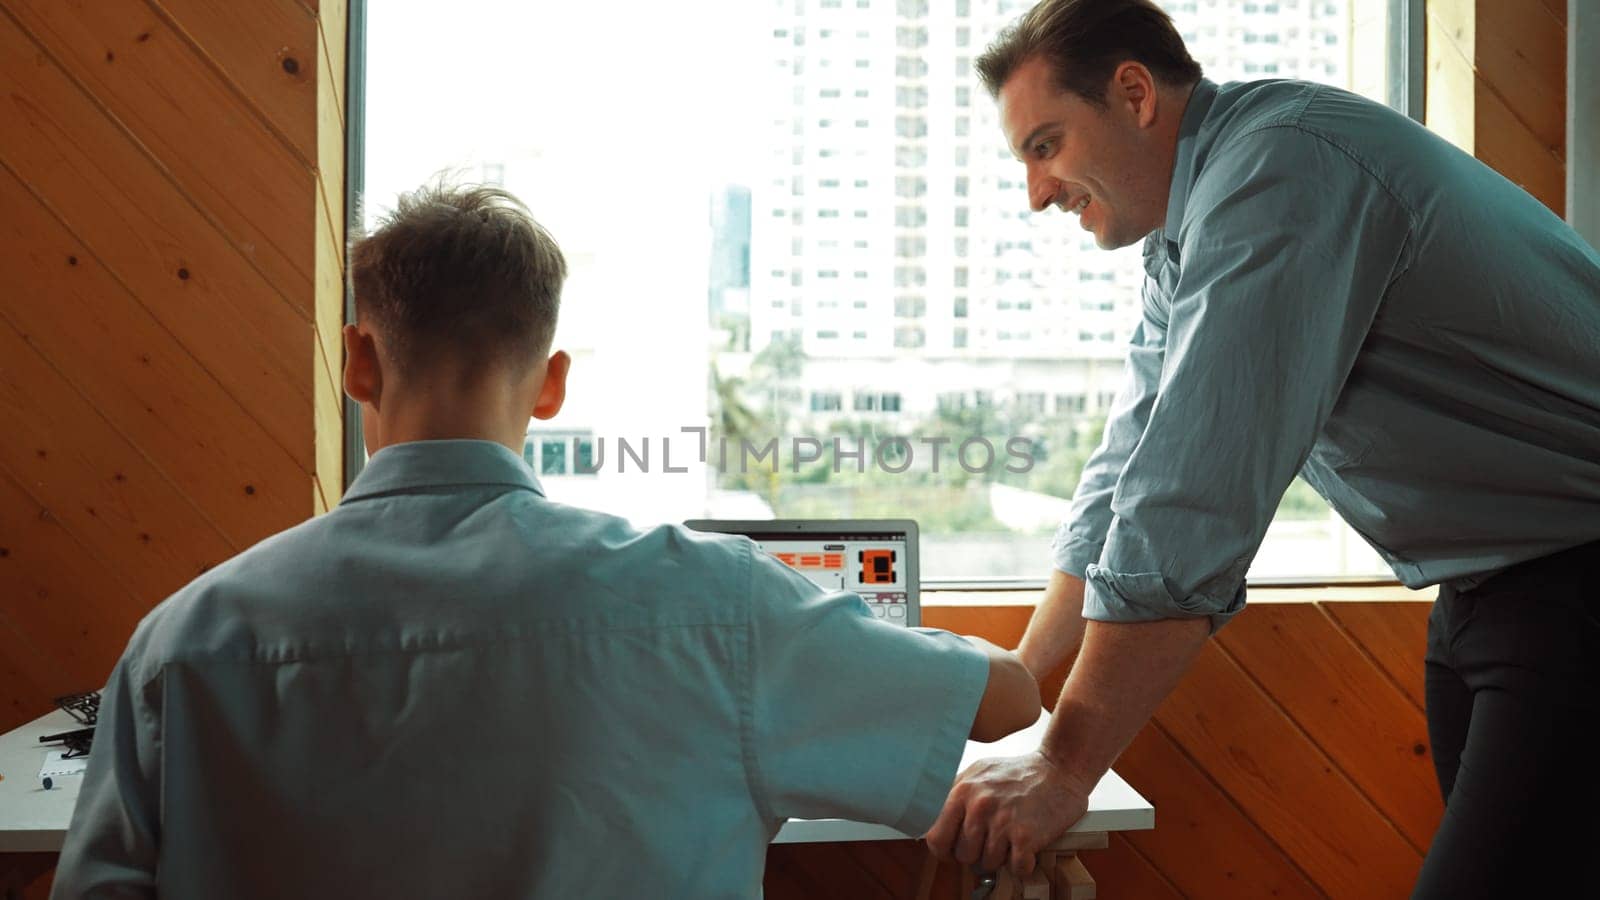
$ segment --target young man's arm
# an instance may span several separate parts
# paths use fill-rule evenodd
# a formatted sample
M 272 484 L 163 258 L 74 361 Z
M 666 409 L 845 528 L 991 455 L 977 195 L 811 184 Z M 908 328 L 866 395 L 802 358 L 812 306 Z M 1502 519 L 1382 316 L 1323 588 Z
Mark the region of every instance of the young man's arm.
M 969 635 L 965 638 L 988 655 L 988 680 L 969 733 L 972 739 L 983 742 L 995 741 L 1032 724 L 1037 720 L 1042 709 L 1036 681 L 1016 653 L 999 647 L 981 638 Z
M 78 899 L 155 897 L 160 825 L 159 763 L 155 737 L 158 713 L 146 704 L 128 655 L 116 665 L 102 696 L 94 740 L 83 782 L 56 870 L 51 897 Z
M 1052 575 L 1043 597 L 1030 620 L 1016 654 L 1036 679 L 1042 681 L 1064 663 L 1076 655 L 1084 636 L 1085 621 L 1082 616 L 1085 587 L 1084 579 L 1056 569 Z

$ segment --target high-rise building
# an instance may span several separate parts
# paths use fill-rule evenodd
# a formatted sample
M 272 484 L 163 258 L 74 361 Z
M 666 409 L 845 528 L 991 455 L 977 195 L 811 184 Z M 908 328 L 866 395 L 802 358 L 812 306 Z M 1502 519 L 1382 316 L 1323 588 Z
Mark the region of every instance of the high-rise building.
M 971 65 L 999 30 L 1032 5 L 1024 0 L 777 0 L 771 8 L 770 55 L 769 152 L 764 176 L 752 190 L 750 309 L 750 350 L 758 352 L 777 337 L 798 338 L 808 359 L 803 383 L 812 398 L 801 411 L 823 414 L 883 413 L 881 396 L 889 386 L 903 395 L 894 408 L 903 413 L 928 412 L 941 403 L 1014 403 L 1037 413 L 1103 413 L 1117 384 L 1126 339 L 1137 319 L 1142 272 L 1137 247 L 1107 253 L 1059 211 L 1030 212 L 1023 168 L 1006 146 L 994 105 Z M 1349 14 L 1347 0 L 1189 1 L 1165 4 L 1213 80 L 1296 77 L 1342 84 L 1348 79 Z

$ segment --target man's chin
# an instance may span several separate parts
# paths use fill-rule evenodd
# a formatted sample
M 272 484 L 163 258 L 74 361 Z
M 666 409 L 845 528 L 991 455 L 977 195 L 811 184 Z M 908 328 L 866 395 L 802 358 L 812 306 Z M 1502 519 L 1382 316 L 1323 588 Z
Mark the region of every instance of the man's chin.
M 1155 230 L 1153 229 L 1141 234 L 1134 234 L 1120 233 L 1110 228 L 1101 228 L 1093 231 L 1096 246 L 1100 249 L 1109 251 L 1121 249 L 1139 243 Z

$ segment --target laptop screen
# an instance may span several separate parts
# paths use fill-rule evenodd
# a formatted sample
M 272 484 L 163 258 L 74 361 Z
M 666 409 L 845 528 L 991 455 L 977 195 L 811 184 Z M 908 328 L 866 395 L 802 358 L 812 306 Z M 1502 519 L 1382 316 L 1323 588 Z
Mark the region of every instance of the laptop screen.
M 915 523 L 894 521 L 850 523 L 819 520 L 781 520 L 746 522 L 719 520 L 696 520 L 685 523 L 696 530 L 743 534 L 755 541 L 760 548 L 824 589 L 855 592 L 865 600 L 873 615 L 898 625 L 920 625 L 916 586 Z

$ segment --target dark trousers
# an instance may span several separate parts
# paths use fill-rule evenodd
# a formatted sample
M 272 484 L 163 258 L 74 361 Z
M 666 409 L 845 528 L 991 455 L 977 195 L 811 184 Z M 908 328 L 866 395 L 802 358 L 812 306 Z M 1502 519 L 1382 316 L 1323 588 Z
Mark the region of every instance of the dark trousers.
M 1518 565 L 1466 592 L 1442 588 L 1429 620 L 1425 689 L 1428 725 L 1436 769 L 1446 808 L 1416 885 L 1414 898 L 1600 898 L 1600 790 L 1600 550 L 1600 541 Z

